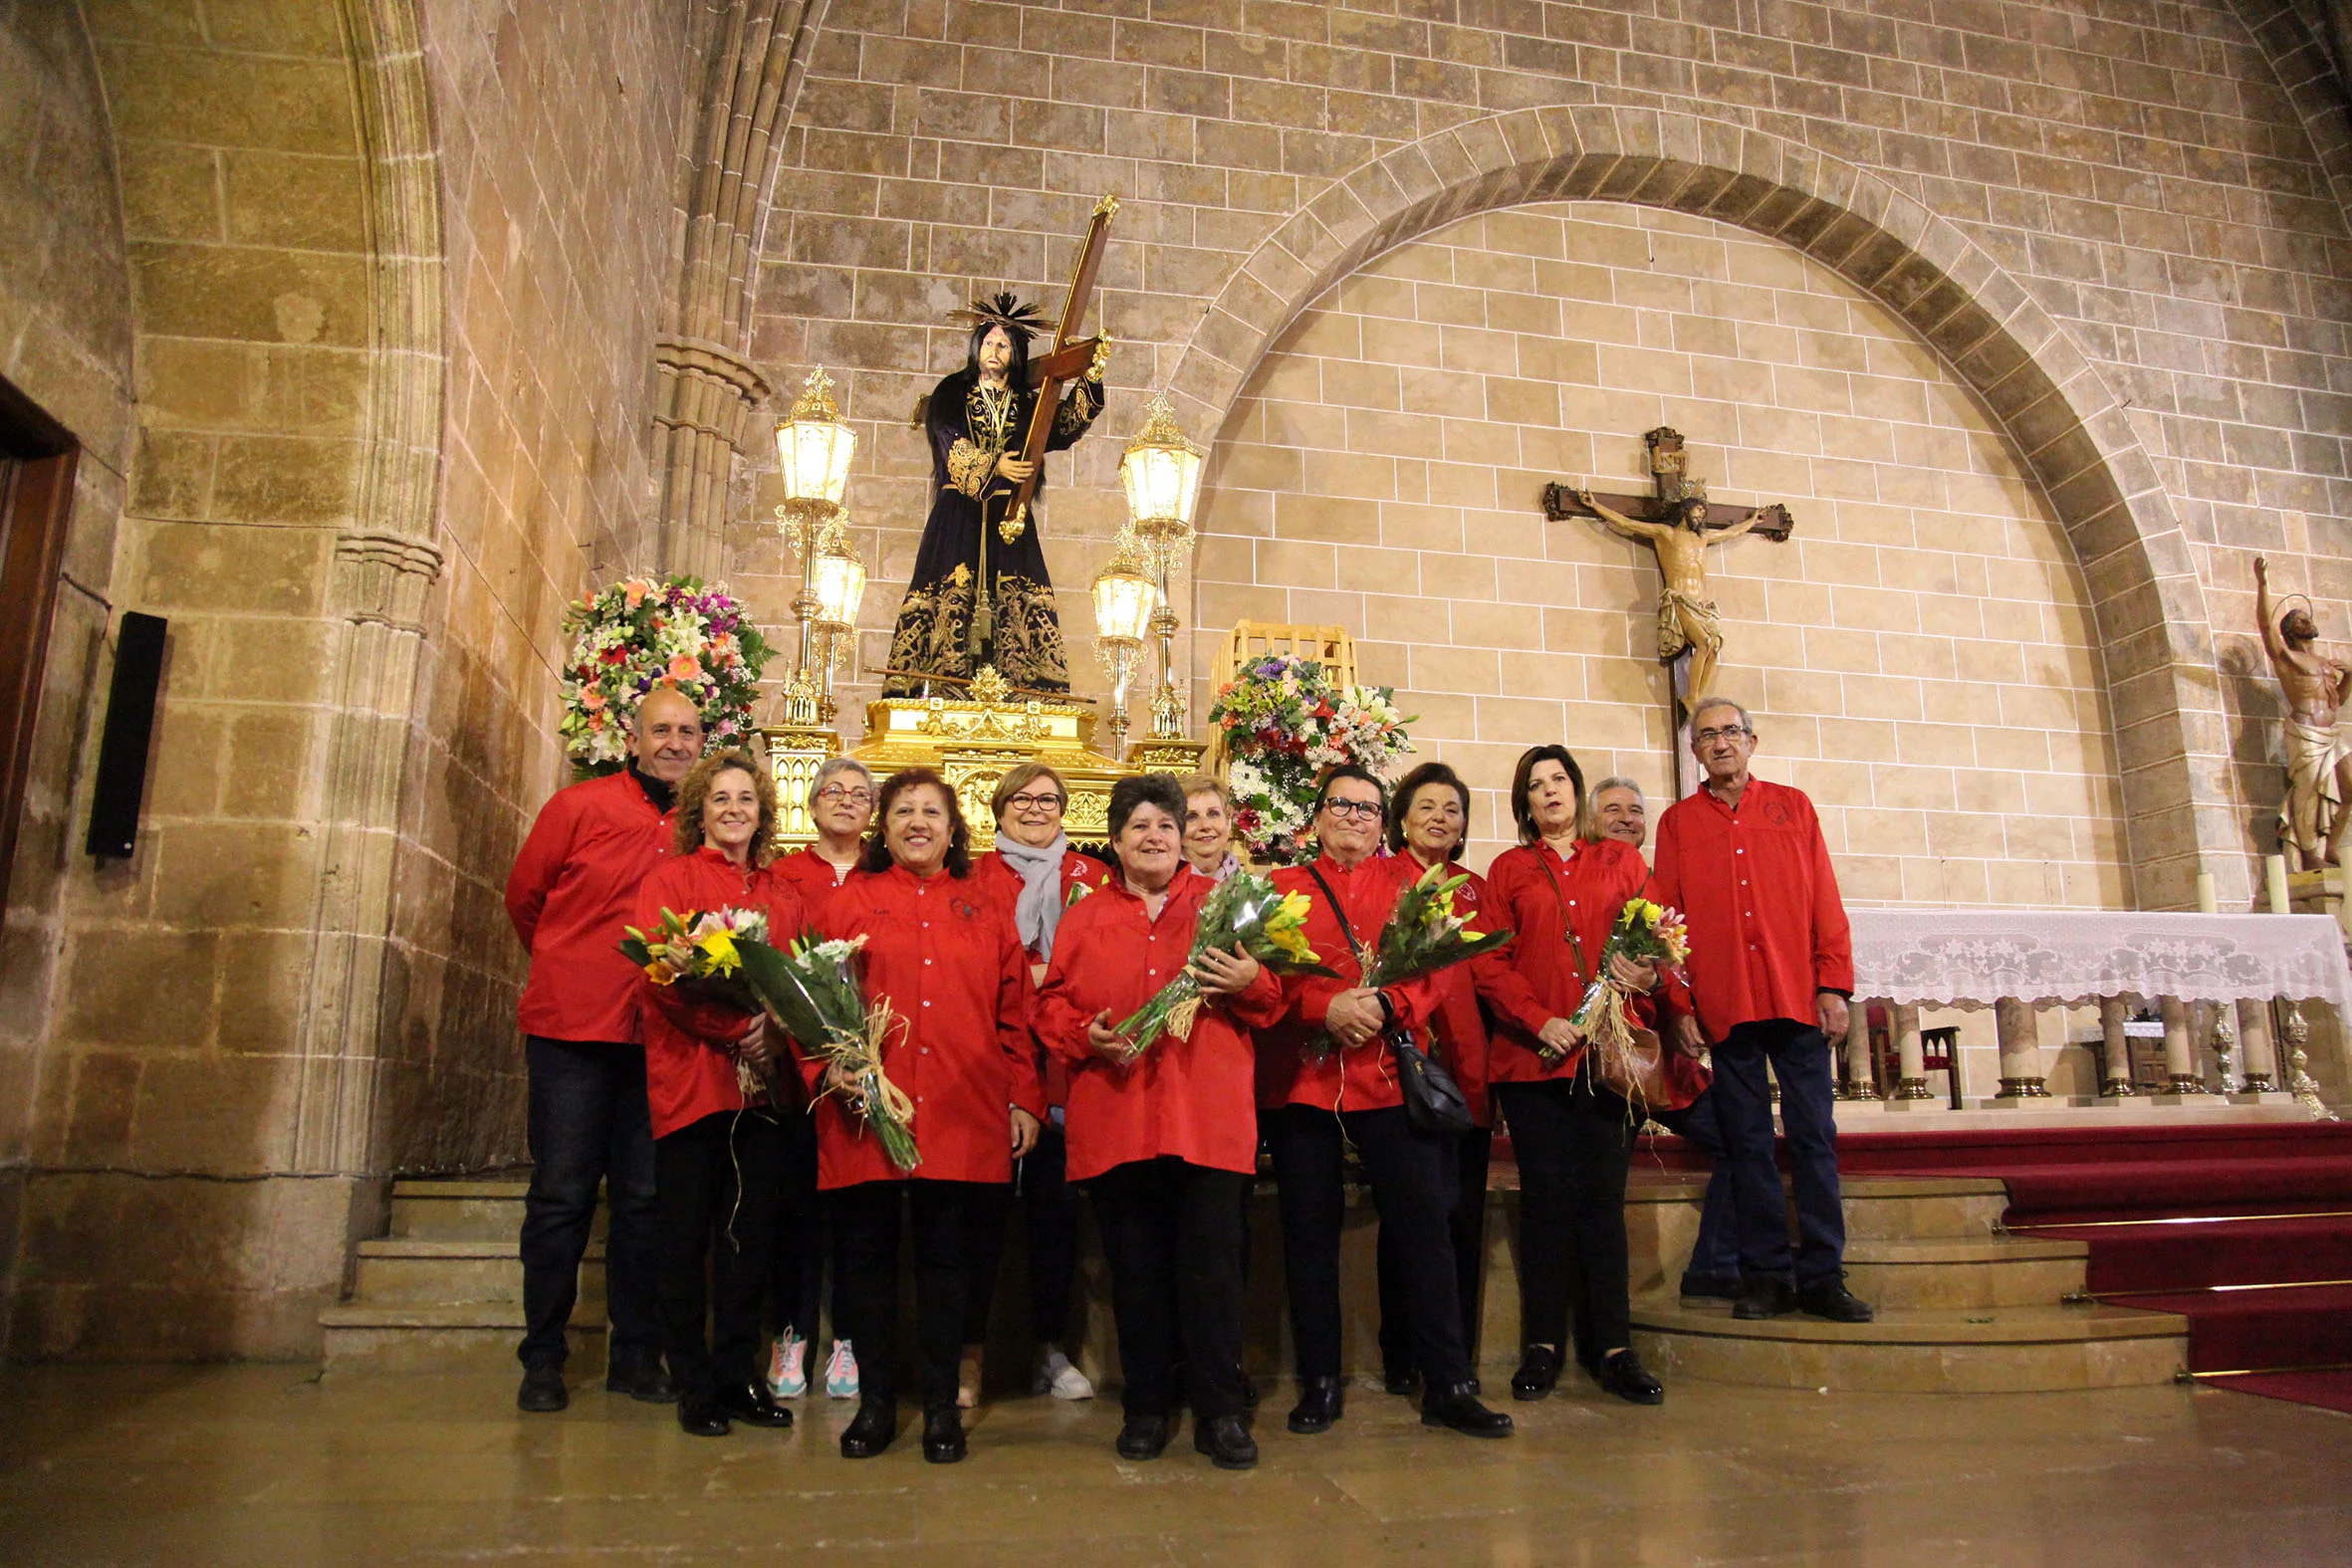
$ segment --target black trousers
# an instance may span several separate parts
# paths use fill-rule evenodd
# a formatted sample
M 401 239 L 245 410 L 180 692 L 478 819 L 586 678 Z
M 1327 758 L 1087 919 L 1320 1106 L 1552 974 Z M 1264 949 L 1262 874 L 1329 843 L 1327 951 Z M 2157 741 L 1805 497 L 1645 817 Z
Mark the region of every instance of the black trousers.
M 778 1332 L 797 1330 L 804 1339 L 814 1342 L 820 1333 L 824 1259 L 824 1215 L 818 1190 L 819 1155 L 814 1120 L 805 1109 L 778 1112 L 785 1145 L 782 1179 L 784 1202 L 778 1220 L 770 1289 L 770 1316 Z
M 1167 1415 L 1174 1408 L 1174 1367 L 1184 1361 L 1189 1402 L 1198 1420 L 1242 1414 L 1240 1364 L 1243 1342 L 1242 1200 L 1254 1178 L 1163 1157 L 1119 1165 L 1088 1182 L 1110 1271 L 1124 1385 L 1122 1403 L 1126 1417 Z
M 1261 1122 L 1272 1148 L 1284 1231 L 1284 1253 L 1299 1378 L 1338 1377 L 1342 1366 L 1339 1260 L 1344 1208 L 1342 1165 L 1345 1143 L 1354 1144 L 1372 1189 L 1383 1236 L 1393 1247 L 1403 1311 L 1415 1359 L 1428 1386 L 1452 1387 L 1472 1376 L 1463 1337 L 1450 1228 L 1455 1154 L 1448 1140 L 1414 1130 L 1403 1107 L 1337 1112 L 1294 1104 L 1262 1113 Z
M 896 1322 L 897 1282 L 902 1211 L 911 1220 L 919 1377 L 925 1410 L 953 1409 L 966 1308 L 971 1232 L 981 1204 L 1002 1185 L 916 1179 L 867 1182 L 835 1190 L 828 1199 L 835 1245 L 835 1334 L 852 1341 L 857 1358 L 862 1402 L 893 1406 L 897 1393 Z
M 701 1393 L 747 1383 L 755 1377 L 763 1305 L 775 1248 L 775 1231 L 784 1201 L 785 1133 L 772 1113 L 762 1108 L 709 1114 L 654 1141 L 661 1233 L 660 1307 L 671 1379 L 684 1391 Z
M 527 1135 L 533 1170 L 520 1236 L 526 1330 L 518 1355 L 524 1365 L 562 1367 L 569 1356 L 565 1328 L 577 1303 L 579 1267 L 590 1237 L 600 1181 L 610 1210 L 605 1257 L 610 1366 L 651 1365 L 661 1355 L 662 1335 L 656 1302 L 659 1241 L 654 1160 L 641 1046 L 627 1043 L 578 1042 L 527 1035 L 528 1108 Z
M 993 1188 L 974 1224 L 964 1334 L 965 1344 L 985 1344 L 1005 1238 L 1012 1213 L 1020 1214 L 1028 1239 L 1030 1329 L 1039 1344 L 1060 1344 L 1066 1334 L 1078 1255 L 1078 1195 L 1066 1180 L 1066 1140 L 1063 1126 L 1051 1120 L 1042 1124 L 1037 1148 L 1015 1164 L 1013 1185 Z
M 1521 1175 L 1519 1245 L 1523 1344 L 1547 1344 L 1565 1350 L 1572 1344 L 1587 1365 L 1629 1344 L 1629 1268 L 1624 1204 L 1631 1143 L 1631 1120 L 1627 1103 L 1581 1074 L 1573 1079 L 1492 1085 L 1491 1091 L 1508 1123 Z M 1575 1335 L 1570 1334 L 1571 1301 L 1579 1306 Z
M 1714 1048 L 1714 1080 L 1711 1086 L 1730 1171 L 1742 1268 L 1748 1276 L 1770 1275 L 1804 1285 L 1839 1275 L 1845 1235 L 1835 1144 L 1834 1097 L 1829 1046 L 1818 1026 L 1782 1018 L 1735 1025 Z M 1792 1259 L 1782 1188 L 1774 1159 L 1771 1099 L 1764 1069 L 1767 1061 L 1780 1089 L 1780 1115 L 1791 1158 L 1791 1176 L 1802 1250 Z
M 1484 1229 L 1493 1132 L 1488 1128 L 1477 1128 L 1453 1141 L 1455 1190 L 1449 1216 L 1466 1358 L 1476 1368 L 1483 1301 Z M 1381 1349 L 1384 1368 L 1401 1374 L 1416 1365 L 1403 1297 L 1402 1266 L 1396 1259 L 1391 1234 L 1384 1226 L 1377 1249 Z

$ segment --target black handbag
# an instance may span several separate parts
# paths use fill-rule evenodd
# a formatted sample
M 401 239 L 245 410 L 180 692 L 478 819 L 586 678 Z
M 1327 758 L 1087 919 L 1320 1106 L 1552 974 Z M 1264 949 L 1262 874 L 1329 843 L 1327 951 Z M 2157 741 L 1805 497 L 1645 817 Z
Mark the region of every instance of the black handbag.
M 1422 1132 L 1451 1136 L 1467 1134 L 1475 1125 L 1465 1094 L 1445 1066 L 1422 1049 L 1408 1028 L 1394 1027 L 1381 1036 L 1395 1061 L 1402 1098 L 1411 1125 Z M 1367 968 L 1364 955 L 1338 898 L 1316 866 L 1310 864 L 1307 869 L 1330 903 L 1342 933 L 1359 967 L 1359 980 Z

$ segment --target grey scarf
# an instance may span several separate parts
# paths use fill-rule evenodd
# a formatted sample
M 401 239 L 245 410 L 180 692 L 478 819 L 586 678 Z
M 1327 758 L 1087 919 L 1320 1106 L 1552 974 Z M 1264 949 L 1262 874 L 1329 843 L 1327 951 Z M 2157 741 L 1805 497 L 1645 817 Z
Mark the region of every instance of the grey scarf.
M 1035 848 L 1000 832 L 995 846 L 1022 878 L 1023 887 L 1015 906 L 1017 931 L 1026 949 L 1049 959 L 1062 907 L 1060 869 L 1069 847 L 1066 835 L 1058 832 L 1051 844 Z

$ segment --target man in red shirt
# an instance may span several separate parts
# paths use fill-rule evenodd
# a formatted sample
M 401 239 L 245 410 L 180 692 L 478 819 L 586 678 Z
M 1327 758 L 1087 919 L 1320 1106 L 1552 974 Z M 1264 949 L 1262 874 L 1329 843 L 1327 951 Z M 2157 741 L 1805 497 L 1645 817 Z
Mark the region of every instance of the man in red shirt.
M 1683 911 L 1688 921 L 1690 1004 L 1675 1020 L 1686 1049 L 1714 1039 L 1712 1087 L 1731 1176 L 1742 1266 L 1737 1318 L 1764 1319 L 1797 1308 L 1832 1321 L 1867 1322 L 1873 1314 L 1843 1284 L 1844 1228 L 1836 1158 L 1829 1039 L 1844 1039 L 1853 981 L 1850 929 L 1814 808 L 1802 791 L 1750 776 L 1756 740 L 1749 714 L 1737 702 L 1709 699 L 1692 716 L 1694 756 L 1706 774 L 1705 787 L 1664 811 L 1658 825 L 1653 898 Z M 1780 1088 L 1802 1246 L 1792 1261 L 1774 1147 L 1766 1060 Z
M 604 1184 L 610 1213 L 606 1248 L 609 1390 L 660 1404 L 677 1399 L 663 1368 L 655 1296 L 659 1234 L 636 968 L 618 952 L 640 884 L 667 851 L 674 788 L 700 757 L 704 736 L 699 711 L 674 688 L 647 693 L 634 716 L 631 757 L 625 771 L 561 788 L 542 808 L 509 876 L 505 905 L 532 962 L 520 1008 L 528 1071 L 528 1141 L 534 1167 L 520 1239 L 526 1332 L 518 1353 L 525 1369 L 517 1406 L 533 1413 L 565 1409 L 566 1325 L 577 1301 L 578 1269 L 589 1237 L 599 1181 Z

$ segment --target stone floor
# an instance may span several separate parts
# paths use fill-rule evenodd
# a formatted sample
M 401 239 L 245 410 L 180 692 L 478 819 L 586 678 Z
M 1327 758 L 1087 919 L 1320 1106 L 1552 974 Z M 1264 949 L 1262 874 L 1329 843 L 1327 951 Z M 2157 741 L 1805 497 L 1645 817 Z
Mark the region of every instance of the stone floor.
M 795 1433 L 688 1440 L 662 1411 L 587 1390 L 563 1417 L 518 1417 L 506 1374 L 319 1378 L 301 1366 L 7 1369 L 0 1373 L 0 1560 L 30 1564 L 638 1563 L 926 1560 L 946 1564 L 1271 1564 L 1365 1568 L 1381 1563 L 1932 1565 L 1936 1568 L 2340 1563 L 2352 1559 L 2352 1418 L 2208 1388 L 2001 1396 L 1815 1395 L 1683 1382 L 1662 1410 L 1633 1410 L 1582 1388 L 1518 1413 L 1520 1437 L 1484 1444 L 1420 1429 L 1404 1402 L 1359 1388 L 1334 1435 L 1300 1440 L 1264 1421 L 1265 1462 L 1245 1475 L 1215 1472 L 1181 1440 L 1160 1462 L 1133 1466 L 1113 1457 L 1116 1405 L 1014 1401 L 981 1414 L 966 1464 L 930 1469 L 907 1438 L 880 1461 L 845 1463 L 832 1448 L 849 1408 L 817 1400 Z

